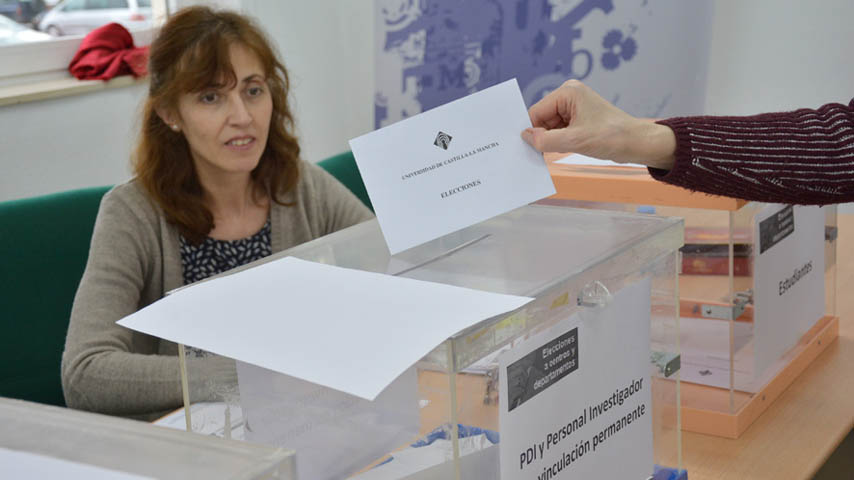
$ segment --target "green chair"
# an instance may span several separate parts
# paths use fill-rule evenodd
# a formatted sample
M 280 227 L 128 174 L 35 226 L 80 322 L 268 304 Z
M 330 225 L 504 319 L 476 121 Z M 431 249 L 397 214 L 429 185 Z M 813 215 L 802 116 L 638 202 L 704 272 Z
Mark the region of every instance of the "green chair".
M 320 161 L 318 164 L 333 176 L 353 193 L 369 208 L 373 211 L 373 207 L 356 164 L 355 159 L 352 152 L 348 151 Z
M 60 379 L 60 363 L 73 299 L 87 260 L 92 231 L 101 199 L 110 187 L 95 187 L 0 203 L 0 313 L 0 350 L 2 354 L 0 365 L 0 396 L 16 398 L 61 406 L 65 406 Z

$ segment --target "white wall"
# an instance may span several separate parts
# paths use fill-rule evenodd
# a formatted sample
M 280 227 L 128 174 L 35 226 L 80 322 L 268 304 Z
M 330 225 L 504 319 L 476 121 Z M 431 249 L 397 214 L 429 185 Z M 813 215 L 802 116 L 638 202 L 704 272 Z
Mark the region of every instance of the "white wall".
M 811 2 L 799 0 L 717 0 L 706 101 L 706 113 L 739 115 L 817 106 L 831 102 L 848 103 L 854 96 L 854 28 L 850 25 L 854 14 L 854 0 L 826 0 Z
M 293 111 L 295 115 L 304 159 L 315 162 L 350 149 L 347 140 L 372 130 L 374 89 L 373 10 L 370 1 L 336 0 L 285 2 L 265 0 L 243 0 L 243 11 L 256 18 L 277 44 L 292 83 Z
M 850 0 L 824 0 L 816 3 L 799 0 L 717 0 L 706 101 L 707 114 L 747 114 L 808 106 L 813 107 L 832 101 L 847 103 L 854 95 L 854 65 L 849 52 L 854 44 L 854 29 L 849 26 L 854 14 L 854 3 Z M 373 118 L 373 39 L 372 8 L 367 0 L 326 0 L 318 2 L 284 2 L 265 0 L 242 0 L 244 12 L 256 16 L 277 44 L 292 75 L 295 107 L 305 158 L 314 162 L 347 149 L 347 140 L 371 130 Z M 140 86 L 0 108 L 0 201 L 79 187 L 117 183 L 129 177 L 128 163 L 137 111 L 145 87 Z
M 116 184 L 130 178 L 130 154 L 136 129 L 136 117 L 148 84 L 131 86 L 61 98 L 0 107 L 0 200 L 20 198 L 82 187 Z

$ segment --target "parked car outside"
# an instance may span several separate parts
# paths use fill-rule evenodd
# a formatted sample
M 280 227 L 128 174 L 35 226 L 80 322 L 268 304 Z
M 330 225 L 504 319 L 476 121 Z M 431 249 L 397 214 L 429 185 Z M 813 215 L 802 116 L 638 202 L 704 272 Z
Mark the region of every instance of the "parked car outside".
M 32 23 L 35 17 L 46 9 L 45 0 L 0 0 L 0 14 L 9 18 L 19 23 L 28 24 Z
M 18 0 L 0 0 L 0 14 L 8 18 L 15 20 L 19 6 L 18 5 Z
M 151 28 L 151 0 L 63 0 L 45 14 L 39 22 L 38 29 L 54 36 L 67 35 L 84 35 L 97 28 L 108 23 L 115 22 L 120 24 L 129 30 L 135 30 Z
M 0 16 L 0 45 L 10 45 L 38 41 L 50 40 L 52 37 L 46 33 L 35 31 L 4 16 Z

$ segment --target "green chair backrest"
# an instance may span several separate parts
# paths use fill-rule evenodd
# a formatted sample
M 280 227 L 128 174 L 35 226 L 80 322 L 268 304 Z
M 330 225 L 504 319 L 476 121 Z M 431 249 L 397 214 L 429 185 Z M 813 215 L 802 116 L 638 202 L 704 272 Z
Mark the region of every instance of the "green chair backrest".
M 345 186 L 354 194 L 369 208 L 373 211 L 372 205 L 357 166 L 352 152 L 348 151 L 321 161 L 317 163 Z
M 60 379 L 60 365 L 73 299 L 87 260 L 93 227 L 101 199 L 110 187 L 96 187 L 0 203 L 0 316 L 0 396 L 16 398 L 61 406 L 65 406 Z

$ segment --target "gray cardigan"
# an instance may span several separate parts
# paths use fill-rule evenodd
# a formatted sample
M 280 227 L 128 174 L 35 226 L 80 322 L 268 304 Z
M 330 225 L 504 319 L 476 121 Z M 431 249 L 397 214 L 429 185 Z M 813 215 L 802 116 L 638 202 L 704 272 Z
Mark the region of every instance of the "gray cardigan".
M 87 265 L 74 300 L 61 368 L 63 390 L 68 406 L 97 412 L 146 418 L 178 407 L 182 404 L 177 345 L 121 327 L 114 322 L 163 297 L 165 293 L 183 285 L 178 229 L 166 221 L 162 212 L 135 181 L 112 188 L 102 200 L 96 221 Z M 272 249 L 274 253 L 372 218 L 371 212 L 345 187 L 319 167 L 302 161 L 299 184 L 283 200 L 295 206 L 284 206 L 274 203 L 270 211 Z

